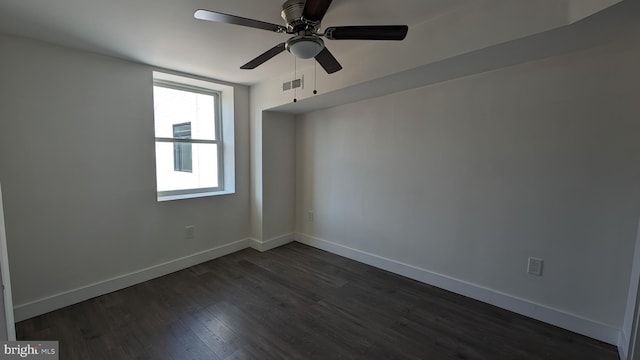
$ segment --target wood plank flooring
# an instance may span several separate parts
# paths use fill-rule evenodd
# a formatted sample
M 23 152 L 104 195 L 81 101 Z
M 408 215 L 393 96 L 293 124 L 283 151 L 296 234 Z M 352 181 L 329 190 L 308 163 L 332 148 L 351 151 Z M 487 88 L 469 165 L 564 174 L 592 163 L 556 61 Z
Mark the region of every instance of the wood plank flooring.
M 248 249 L 181 271 L 17 323 L 18 340 L 60 340 L 60 359 L 173 359 L 493 359 L 619 359 L 615 347 L 485 304 L 298 243 L 292 243 L 264 253 Z

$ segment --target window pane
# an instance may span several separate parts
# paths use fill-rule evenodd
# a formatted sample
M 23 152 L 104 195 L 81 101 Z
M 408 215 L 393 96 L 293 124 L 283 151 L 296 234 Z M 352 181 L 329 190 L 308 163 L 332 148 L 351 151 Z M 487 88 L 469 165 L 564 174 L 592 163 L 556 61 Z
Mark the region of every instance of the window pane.
M 174 126 L 189 123 L 190 125 L 191 138 L 203 140 L 216 140 L 215 115 L 216 117 L 215 100 L 214 95 L 203 94 L 169 88 L 158 86 L 154 86 L 154 99 L 155 137 L 170 138 L 174 136 Z
M 185 139 L 191 139 L 191 124 L 192 123 L 188 122 L 187 123 L 175 124 L 173 126 L 173 136 L 174 138 Z
M 193 167 L 192 162 L 192 144 L 188 143 L 174 143 L 174 171 L 192 172 Z
M 192 145 L 188 143 L 174 143 L 174 171 L 192 172 Z M 191 139 L 191 123 L 173 124 L 173 138 L 182 139 Z
M 166 191 L 181 190 L 201 188 L 216 188 L 219 186 L 218 181 L 218 144 L 202 144 L 176 143 L 156 142 L 156 157 L 157 191 Z M 174 145 L 186 145 L 190 147 L 191 162 L 192 168 L 190 172 L 175 169 L 175 149 Z

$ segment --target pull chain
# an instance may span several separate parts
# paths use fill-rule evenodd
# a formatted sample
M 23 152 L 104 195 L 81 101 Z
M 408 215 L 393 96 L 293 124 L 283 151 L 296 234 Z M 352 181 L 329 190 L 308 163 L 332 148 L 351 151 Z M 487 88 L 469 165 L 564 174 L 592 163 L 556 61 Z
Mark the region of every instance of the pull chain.
M 297 80 L 297 58 L 298 57 L 294 56 L 294 82 L 296 78 Z M 297 101 L 297 87 L 294 87 L 294 97 L 293 102 L 296 103 Z
M 314 87 L 313 94 L 316 95 L 317 93 L 317 61 L 314 61 Z

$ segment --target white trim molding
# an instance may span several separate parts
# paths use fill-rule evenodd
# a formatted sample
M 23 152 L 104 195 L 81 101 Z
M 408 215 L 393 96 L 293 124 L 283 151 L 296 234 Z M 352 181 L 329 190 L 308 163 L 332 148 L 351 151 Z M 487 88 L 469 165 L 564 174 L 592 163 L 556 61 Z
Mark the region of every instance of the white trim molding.
M 250 247 L 254 249 L 262 252 L 267 251 L 292 242 L 294 241 L 294 233 L 282 235 L 268 240 L 260 240 L 252 238 L 250 240 Z
M 13 308 L 12 288 L 11 285 L 6 233 L 4 218 L 3 202 L 2 197 L 2 190 L 0 186 L 0 277 L 2 284 L 2 288 L 0 291 L 0 296 L 2 296 L 3 304 L 4 306 L 0 309 L 4 314 L 3 320 L 5 324 L 0 324 L 1 325 L 6 325 L 6 340 L 12 341 L 16 341 L 15 318 Z
M 89 299 L 115 291 L 242 250 L 249 247 L 262 252 L 267 251 L 286 244 L 295 241 L 382 269 L 480 301 L 578 333 L 613 345 L 617 346 L 622 360 L 629 341 L 619 329 L 523 299 L 407 264 L 301 233 L 294 233 L 280 236 L 264 241 L 251 238 L 244 239 L 176 259 L 123 275 L 19 305 L 14 306 L 15 320 L 20 321 Z
M 628 352 L 629 346 L 630 345 L 628 336 L 625 334 L 624 330 L 619 331 L 619 336 L 618 340 L 617 345 L 620 360 L 627 360 L 628 356 Z
M 301 243 L 379 268 L 480 301 L 550 324 L 602 341 L 615 346 L 619 341 L 619 329 L 582 317 L 516 297 L 471 283 L 377 255 L 352 248 L 333 242 L 297 232 L 294 239 Z
M 638 348 L 638 329 L 640 321 L 640 220 L 639 222 L 634 251 L 627 301 L 623 324 L 620 332 L 620 336 L 618 342 L 618 347 L 621 359 L 628 360 L 628 359 L 637 358 Z
M 15 306 L 14 310 L 15 322 L 20 321 L 96 297 L 159 277 L 220 257 L 248 248 L 250 243 L 249 239 L 244 239 L 216 247 L 145 268 L 140 270 L 101 281 L 40 299 Z
M 14 310 L 15 322 L 20 321 L 99 296 L 178 271 L 220 257 L 251 247 L 262 252 L 267 251 L 294 241 L 294 234 L 290 233 L 263 241 L 250 238 L 244 239 L 172 260 L 133 272 L 108 279 L 26 303 L 15 305 Z

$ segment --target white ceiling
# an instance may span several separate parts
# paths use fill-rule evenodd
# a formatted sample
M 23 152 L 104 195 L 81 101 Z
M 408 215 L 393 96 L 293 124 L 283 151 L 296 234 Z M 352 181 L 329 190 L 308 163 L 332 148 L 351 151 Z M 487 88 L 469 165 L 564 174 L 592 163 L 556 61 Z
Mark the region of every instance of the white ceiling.
M 0 0 L 0 32 L 32 38 L 132 60 L 156 66 L 242 84 L 252 84 L 289 71 L 293 66 L 293 56 L 284 52 L 255 70 L 239 70 L 240 66 L 275 45 L 287 39 L 286 35 L 233 25 L 208 22 L 194 19 L 193 12 L 200 8 L 207 9 L 283 25 L 280 15 L 281 0 L 54 0 L 50 1 L 34 0 Z M 466 0 L 404 0 L 392 2 L 385 0 L 334 0 L 323 22 L 323 26 L 397 24 L 411 25 L 421 23 L 470 1 Z M 361 46 L 362 41 L 328 41 L 327 45 L 338 59 L 353 46 Z

